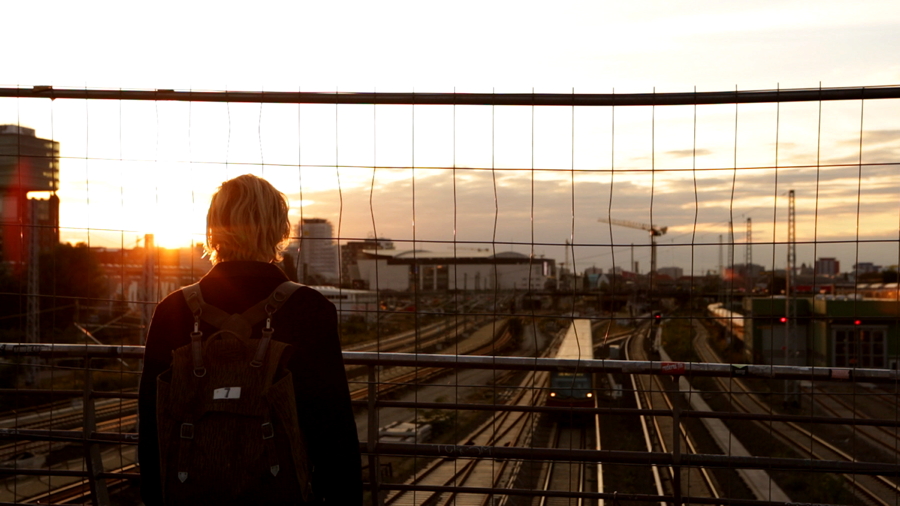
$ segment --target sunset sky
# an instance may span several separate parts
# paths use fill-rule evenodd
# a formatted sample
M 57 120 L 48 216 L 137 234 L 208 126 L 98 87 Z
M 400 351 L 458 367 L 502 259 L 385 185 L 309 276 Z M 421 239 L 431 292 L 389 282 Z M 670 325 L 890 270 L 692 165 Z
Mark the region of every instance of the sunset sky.
M 754 263 L 784 267 L 784 247 L 764 244 L 786 240 L 787 190 L 797 192 L 798 261 L 809 263 L 820 256 L 838 256 L 845 271 L 858 260 L 897 265 L 900 204 L 900 101 L 814 103 L 623 108 L 425 106 L 204 104 L 30 99 L 0 99 L 0 124 L 19 123 L 61 143 L 62 239 L 113 247 L 131 247 L 144 232 L 154 232 L 163 246 L 183 245 L 202 238 L 208 196 L 221 181 L 249 171 L 267 177 L 291 198 L 293 216 L 328 217 L 344 237 L 385 236 L 406 248 L 414 238 L 424 250 L 449 248 L 429 241 L 463 241 L 462 248 L 496 247 L 564 259 L 563 241 L 576 242 L 575 268 L 627 266 L 631 242 L 643 273 L 650 267 L 646 233 L 597 223 L 601 216 L 670 226 L 660 241 L 659 266 L 676 265 L 698 273 L 717 268 L 719 234 L 729 238 L 728 219 L 734 219 L 735 262 L 743 263 L 745 219 L 753 218 Z M 22 2 L 4 7 L 5 47 L 0 87 L 31 86 L 208 90 L 629 93 L 900 85 L 900 3 L 795 1 L 661 2 L 581 2 L 257 2 L 237 12 L 212 2 L 159 2 L 142 5 L 118 2 Z M 887 242 L 856 245 L 856 238 Z

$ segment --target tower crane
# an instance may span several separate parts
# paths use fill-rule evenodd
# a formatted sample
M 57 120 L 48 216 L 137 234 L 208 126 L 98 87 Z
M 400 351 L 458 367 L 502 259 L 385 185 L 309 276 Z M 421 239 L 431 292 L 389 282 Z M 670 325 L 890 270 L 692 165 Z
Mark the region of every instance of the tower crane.
M 642 223 L 626 220 L 607 218 L 599 218 L 597 222 L 605 223 L 630 228 L 643 230 L 650 233 L 651 243 L 651 260 L 650 273 L 656 274 L 657 265 L 656 238 L 663 235 L 667 232 L 668 227 Z

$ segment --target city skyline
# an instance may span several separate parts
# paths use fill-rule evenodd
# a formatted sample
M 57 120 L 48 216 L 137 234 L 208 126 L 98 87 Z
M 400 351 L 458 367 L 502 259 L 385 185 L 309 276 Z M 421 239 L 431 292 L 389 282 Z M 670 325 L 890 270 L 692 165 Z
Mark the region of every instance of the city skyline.
M 449 243 L 479 247 L 503 242 L 518 252 L 565 259 L 565 241 L 573 243 L 575 265 L 626 265 L 632 242 L 640 265 L 649 266 L 648 239 L 642 232 L 598 225 L 600 216 L 669 226 L 659 243 L 659 265 L 678 265 L 701 272 L 718 267 L 718 236 L 740 243 L 746 217 L 754 219 L 754 256 L 776 266 L 785 263 L 786 191 L 796 190 L 799 257 L 838 256 L 848 266 L 858 258 L 885 265 L 897 265 L 898 183 L 894 164 L 900 157 L 896 124 L 899 101 L 801 103 L 615 108 L 231 104 L 60 100 L 1 98 L 0 122 L 35 128 L 39 136 L 60 142 L 60 223 L 63 240 L 122 247 L 151 231 L 164 246 L 202 240 L 207 198 L 221 181 L 248 171 L 266 177 L 291 198 L 293 222 L 310 215 L 331 220 L 342 237 L 390 236 L 398 242 Z M 434 6 L 416 6 L 413 16 L 381 16 L 369 6 L 271 4 L 286 15 L 270 17 L 261 11 L 221 25 L 190 22 L 202 13 L 191 6 L 180 19 L 156 13 L 158 23 L 133 25 L 129 6 L 118 8 L 122 23 L 102 23 L 60 3 L 54 16 L 38 16 L 34 6 L 15 5 L 11 38 L 22 41 L 6 66 L 7 85 L 242 90 L 622 93 L 874 86 L 900 82 L 900 68 L 888 51 L 872 50 L 900 44 L 900 6 L 878 2 L 796 2 L 727 4 L 714 2 L 605 6 L 573 1 L 537 17 L 502 2 L 477 8 L 486 15 L 479 20 Z M 456 33 L 476 32 L 477 37 L 436 37 L 428 20 L 441 18 Z M 285 66 L 272 47 L 314 47 L 318 51 L 296 51 L 296 62 Z M 182 47 L 203 39 L 205 59 L 186 54 Z M 33 38 L 30 18 L 60 38 Z M 179 26 L 174 37 L 155 38 L 152 26 Z M 89 49 L 111 37 L 121 40 L 105 53 Z M 338 20 L 351 36 L 337 39 L 329 21 Z M 239 29 L 250 36 L 238 44 L 222 26 Z M 356 50 L 358 40 L 365 40 L 375 61 Z M 295 19 L 304 20 L 301 33 L 285 29 Z M 50 66 L 43 54 L 59 54 Z M 483 50 L 501 42 L 497 54 Z M 407 44 L 417 35 L 428 43 Z M 53 40 L 72 39 L 64 48 Z

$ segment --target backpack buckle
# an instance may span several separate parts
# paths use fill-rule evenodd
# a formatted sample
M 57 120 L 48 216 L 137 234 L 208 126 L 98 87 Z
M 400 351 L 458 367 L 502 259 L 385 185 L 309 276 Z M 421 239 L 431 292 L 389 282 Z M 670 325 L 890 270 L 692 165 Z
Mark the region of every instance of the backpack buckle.
M 271 422 L 264 422 L 262 426 L 263 439 L 272 439 L 274 436 L 274 429 Z
M 194 424 L 185 422 L 181 424 L 180 433 L 180 437 L 184 439 L 194 439 Z

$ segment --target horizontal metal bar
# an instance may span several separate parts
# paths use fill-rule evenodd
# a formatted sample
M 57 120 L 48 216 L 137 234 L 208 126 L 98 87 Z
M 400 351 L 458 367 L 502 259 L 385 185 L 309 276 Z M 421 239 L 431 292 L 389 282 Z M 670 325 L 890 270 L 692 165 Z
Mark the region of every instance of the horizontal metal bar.
M 91 474 L 87 471 L 83 471 L 59 469 L 39 469 L 17 468 L 0 467 L 0 475 L 42 476 L 50 476 L 73 477 L 87 478 Z
M 673 496 L 666 496 L 639 494 L 635 494 L 565 491 L 507 488 L 469 487 L 426 485 L 399 484 L 381 484 L 380 489 L 385 490 L 435 492 L 443 492 L 461 494 L 477 494 L 501 496 L 548 497 L 580 498 L 587 499 L 603 499 L 612 501 L 672 502 Z M 737 506 L 785 506 L 784 502 L 730 498 L 726 499 L 710 497 L 698 497 L 681 495 L 682 504 L 725 504 Z M 791 502 L 790 506 L 831 506 L 826 503 L 807 503 Z
M 144 353 L 144 346 L 90 345 L 58 344 L 4 343 L 0 343 L 0 357 L 22 357 L 33 356 L 49 358 L 60 357 L 85 358 L 142 358 Z
M 589 450 L 488 446 L 397 443 L 387 443 L 377 442 L 375 446 L 375 453 L 379 455 L 445 457 L 467 459 L 478 458 L 537 461 L 593 462 L 674 466 L 674 456 L 668 453 L 601 450 Z M 681 454 L 679 465 L 686 466 L 731 469 L 738 468 L 749 469 L 786 470 L 877 475 L 897 475 L 900 471 L 900 464 L 851 461 L 831 461 L 767 457 L 717 455 L 705 454 Z
M 400 353 L 344 352 L 344 361 L 348 364 L 459 368 L 470 368 L 514 370 L 574 370 L 593 373 L 618 373 L 679 376 L 746 377 L 781 379 L 804 379 L 814 381 L 837 381 L 846 382 L 850 379 L 871 382 L 888 383 L 900 381 L 900 371 L 884 369 L 856 369 L 796 366 L 754 365 L 737 365 L 716 363 L 641 361 L 584 359 L 580 360 L 518 357 L 441 355 Z M 834 375 L 835 370 L 845 374 Z
M 35 86 L 30 88 L 0 88 L 0 97 L 107 100 L 257 103 L 315 104 L 470 105 L 543 106 L 652 106 L 792 102 L 816 102 L 821 101 L 887 99 L 900 98 L 900 87 L 894 86 L 796 89 L 699 92 L 607 94 L 545 93 L 427 93 L 405 92 L 286 92 L 264 91 L 204 91 L 164 89 L 146 90 L 54 88 L 50 86 Z
M 73 396 L 82 397 L 84 393 L 83 390 L 63 389 L 30 389 L 0 388 L 0 395 L 39 395 L 62 396 Z M 90 394 L 94 398 L 110 398 L 135 399 L 139 399 L 139 393 L 135 392 L 95 391 Z
M 799 366 L 757 365 L 737 365 L 717 363 L 602 360 L 590 359 L 576 360 L 496 356 L 443 355 L 407 353 L 345 352 L 343 354 L 344 363 L 350 365 L 366 365 L 436 367 L 452 369 L 541 370 L 550 371 L 564 369 L 595 373 L 613 373 L 688 376 L 760 378 L 847 382 L 860 380 L 873 383 L 900 383 L 900 370 L 878 369 L 857 369 Z M 2 343 L 0 347 L 0 357 L 27 356 L 52 357 L 132 358 L 143 357 L 143 346 L 40 344 Z
M 82 430 L 27 429 L 7 428 L 0 428 L 0 438 L 18 441 L 48 441 L 82 443 L 92 442 L 101 443 L 128 444 L 137 444 L 140 436 L 136 433 L 102 432 L 92 432 L 86 439 Z
M 17 503 L 0 502 L 0 506 L 70 506 L 59 503 L 21 503 L 15 502 Z
M 497 411 L 526 412 L 559 414 L 621 416 L 672 416 L 672 410 L 631 408 L 536 406 L 493 404 L 425 402 L 395 401 L 379 400 L 375 404 L 377 408 L 387 407 L 436 410 Z M 819 424 L 894 427 L 900 427 L 900 419 L 843 418 L 839 417 L 743 413 L 728 411 L 706 411 L 684 410 L 679 412 L 682 418 L 778 421 L 797 423 L 815 423 Z M 366 401 L 359 401 L 356 405 L 363 406 Z
M 674 465 L 674 456 L 668 453 L 652 452 L 514 447 L 438 444 L 390 443 L 376 442 L 373 446 L 361 441 L 359 450 L 364 454 L 376 454 L 382 456 L 409 456 L 469 459 L 491 459 L 596 463 L 594 462 L 646 465 L 669 466 Z M 900 463 L 890 463 L 811 460 L 807 459 L 704 454 L 680 454 L 680 465 L 698 467 L 732 469 L 767 469 L 876 475 L 900 475 Z M 0 468 L 0 474 L 54 475 L 65 476 L 86 476 L 86 472 L 63 470 Z

